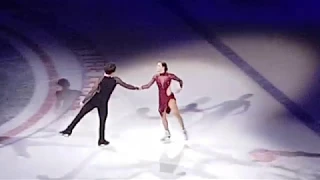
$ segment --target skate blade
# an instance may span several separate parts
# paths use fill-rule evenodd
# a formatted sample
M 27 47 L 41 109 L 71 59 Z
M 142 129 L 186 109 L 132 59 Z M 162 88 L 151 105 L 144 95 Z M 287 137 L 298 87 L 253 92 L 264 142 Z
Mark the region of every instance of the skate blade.
M 169 139 L 164 139 L 166 140 L 161 140 L 162 143 L 167 144 L 171 143 L 171 140 Z
M 107 147 L 109 147 L 110 143 L 106 144 L 104 144 L 98 145 L 98 146 L 102 148 Z
M 97 147 L 102 148 L 107 148 L 109 146 L 107 145 L 100 145 Z
M 70 135 L 66 134 L 60 134 L 64 137 L 70 137 Z

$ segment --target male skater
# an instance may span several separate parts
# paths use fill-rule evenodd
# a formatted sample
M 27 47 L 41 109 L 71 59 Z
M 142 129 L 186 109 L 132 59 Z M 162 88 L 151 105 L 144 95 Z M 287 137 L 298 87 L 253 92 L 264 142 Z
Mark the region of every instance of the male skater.
M 104 68 L 104 76 L 100 78 L 98 82 L 94 86 L 82 102 L 84 105 L 80 111 L 68 127 L 64 130 L 59 133 L 65 136 L 71 136 L 72 132 L 75 127 L 85 115 L 93 109 L 97 107 L 100 120 L 99 137 L 98 145 L 100 146 L 109 144 L 109 142 L 105 140 L 105 124 L 108 113 L 108 102 L 117 84 L 118 84 L 125 88 L 132 90 L 138 90 L 139 88 L 126 83 L 122 81 L 119 77 L 113 76 L 113 75 L 116 70 L 116 65 L 112 63 L 108 63 Z

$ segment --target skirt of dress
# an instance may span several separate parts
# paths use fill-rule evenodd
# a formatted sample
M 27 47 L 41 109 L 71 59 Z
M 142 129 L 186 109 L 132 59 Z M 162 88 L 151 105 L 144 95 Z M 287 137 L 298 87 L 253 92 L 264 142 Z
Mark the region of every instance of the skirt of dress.
M 162 114 L 165 113 L 170 114 L 171 110 L 168 104 L 171 99 L 177 100 L 176 99 L 173 93 L 172 92 L 169 96 L 165 93 L 161 93 L 160 95 L 159 93 L 159 106 L 158 110 L 160 114 L 160 115 L 164 115 Z

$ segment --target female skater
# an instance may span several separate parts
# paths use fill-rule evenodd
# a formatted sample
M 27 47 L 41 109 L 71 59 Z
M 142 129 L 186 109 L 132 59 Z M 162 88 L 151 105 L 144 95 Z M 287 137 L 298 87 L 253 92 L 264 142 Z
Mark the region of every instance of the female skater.
M 165 135 L 161 140 L 161 141 L 165 141 L 170 140 L 171 135 L 168 126 L 167 116 L 171 111 L 178 120 L 181 127 L 182 128 L 185 139 L 186 141 L 188 138 L 187 131 L 186 131 L 183 120 L 180 114 L 179 110 L 177 106 L 176 99 L 174 95 L 171 91 L 170 85 L 172 80 L 178 81 L 181 89 L 183 86 L 183 81 L 175 75 L 171 73 L 167 73 L 168 69 L 167 63 L 163 62 L 159 62 L 157 65 L 157 74 L 152 77 L 151 81 L 147 84 L 142 86 L 141 89 L 146 89 L 150 88 L 156 81 L 159 91 L 159 108 L 158 110 L 160 114 L 165 131 Z M 177 93 L 180 92 L 180 88 Z

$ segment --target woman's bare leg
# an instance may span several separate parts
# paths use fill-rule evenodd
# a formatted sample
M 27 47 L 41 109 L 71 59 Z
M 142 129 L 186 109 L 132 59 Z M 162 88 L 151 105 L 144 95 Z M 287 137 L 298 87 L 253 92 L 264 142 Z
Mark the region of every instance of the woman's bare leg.
M 186 140 L 188 139 L 188 135 L 186 130 L 185 127 L 183 119 L 180 113 L 179 109 L 177 105 L 176 100 L 172 99 L 171 99 L 168 104 L 168 105 L 170 108 L 173 114 L 177 119 L 182 129 Z
M 168 104 L 169 108 L 170 106 L 171 111 L 173 114 L 177 119 L 183 131 L 184 129 L 185 131 L 185 127 L 184 122 L 179 110 L 175 100 L 173 99 L 171 99 Z
M 166 112 L 163 112 L 161 116 L 162 123 L 165 130 L 168 131 L 169 131 L 168 124 L 167 115 L 166 117 Z

